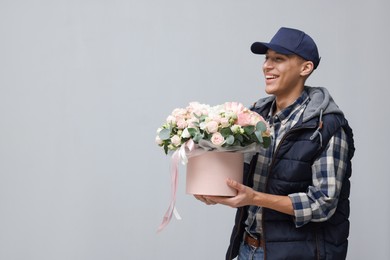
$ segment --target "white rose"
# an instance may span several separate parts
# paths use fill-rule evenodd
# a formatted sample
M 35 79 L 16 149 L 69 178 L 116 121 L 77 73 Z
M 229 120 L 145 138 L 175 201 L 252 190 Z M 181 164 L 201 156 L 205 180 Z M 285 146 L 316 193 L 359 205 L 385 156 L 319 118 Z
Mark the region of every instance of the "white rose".
M 188 128 L 185 128 L 182 133 L 181 136 L 183 138 L 187 138 L 191 137 L 190 132 L 189 134 Z
M 155 140 L 156 144 L 161 145 L 163 143 L 160 137 L 158 136 L 156 136 Z

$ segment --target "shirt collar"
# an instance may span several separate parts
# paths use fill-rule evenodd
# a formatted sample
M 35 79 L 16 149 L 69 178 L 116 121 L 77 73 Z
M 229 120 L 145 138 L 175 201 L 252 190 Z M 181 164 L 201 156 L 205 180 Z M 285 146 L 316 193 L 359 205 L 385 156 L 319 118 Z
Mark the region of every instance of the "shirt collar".
M 280 111 L 276 114 L 273 116 L 275 108 L 276 108 L 276 98 L 273 102 L 270 110 L 268 115 L 269 121 L 273 123 L 276 122 L 280 122 L 283 124 L 285 124 L 293 113 L 293 111 L 294 111 L 305 106 L 309 98 L 308 94 L 306 90 L 303 90 L 301 96 L 296 99 L 292 104 Z

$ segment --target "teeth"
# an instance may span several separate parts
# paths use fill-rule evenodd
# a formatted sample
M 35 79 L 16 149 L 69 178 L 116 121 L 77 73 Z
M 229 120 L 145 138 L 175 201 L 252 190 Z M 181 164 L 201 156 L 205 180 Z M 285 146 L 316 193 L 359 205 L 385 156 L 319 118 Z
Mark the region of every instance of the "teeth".
M 273 75 L 268 75 L 267 74 L 266 79 L 274 79 L 278 77 L 274 75 Z

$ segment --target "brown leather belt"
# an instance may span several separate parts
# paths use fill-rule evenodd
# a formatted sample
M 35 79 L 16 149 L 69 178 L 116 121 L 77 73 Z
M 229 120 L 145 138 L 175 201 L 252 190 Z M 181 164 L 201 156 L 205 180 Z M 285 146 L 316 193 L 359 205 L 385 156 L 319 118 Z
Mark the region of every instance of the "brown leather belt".
M 244 237 L 244 239 L 245 243 L 246 243 L 251 246 L 257 248 L 262 247 L 260 248 L 264 248 L 264 240 L 260 239 L 256 239 L 251 236 L 245 232 Z

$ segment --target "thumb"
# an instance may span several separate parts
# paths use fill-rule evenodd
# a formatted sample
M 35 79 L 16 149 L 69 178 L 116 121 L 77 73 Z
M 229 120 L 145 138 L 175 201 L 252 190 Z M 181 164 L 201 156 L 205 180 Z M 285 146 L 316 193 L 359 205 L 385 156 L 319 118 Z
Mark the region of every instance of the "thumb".
M 239 191 L 243 191 L 245 188 L 246 187 L 242 184 L 236 181 L 229 178 L 227 180 L 227 185 L 230 187 L 235 189 Z

